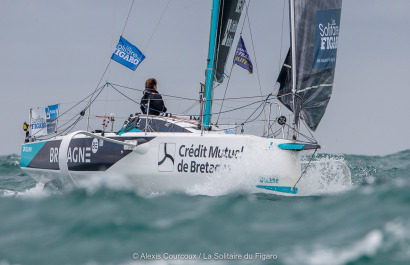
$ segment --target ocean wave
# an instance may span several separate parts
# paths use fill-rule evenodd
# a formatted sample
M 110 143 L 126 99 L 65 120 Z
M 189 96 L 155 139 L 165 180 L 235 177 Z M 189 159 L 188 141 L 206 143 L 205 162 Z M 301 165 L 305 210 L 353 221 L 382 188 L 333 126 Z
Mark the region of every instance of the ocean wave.
M 366 264 L 407 264 L 410 259 L 410 220 L 406 220 L 401 217 L 399 217 L 386 223 L 383 228 L 370 231 L 362 237 L 353 242 L 347 242 L 341 245 L 335 242 L 329 245 L 338 245 L 331 247 L 327 245 L 316 244 L 311 247 L 295 247 L 285 260 L 286 264 L 292 265 L 295 264 L 318 265 L 329 265 L 362 264 L 361 261 Z
M 383 233 L 379 230 L 372 230 L 361 239 L 355 242 L 350 243 L 345 246 L 339 247 L 332 247 L 318 245 L 309 250 L 297 248 L 292 254 L 292 258 L 285 258 L 286 263 L 292 265 L 306 264 L 307 265 L 342 265 L 351 263 L 364 257 L 373 258 L 381 248 L 383 241 Z

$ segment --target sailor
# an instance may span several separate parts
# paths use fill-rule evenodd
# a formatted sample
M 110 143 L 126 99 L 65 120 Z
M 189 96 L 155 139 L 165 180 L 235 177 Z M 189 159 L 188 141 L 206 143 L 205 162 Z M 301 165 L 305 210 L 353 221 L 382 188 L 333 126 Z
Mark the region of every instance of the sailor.
M 146 81 L 145 86 L 145 90 L 143 96 L 141 100 L 140 107 L 143 113 L 146 114 L 147 112 L 148 107 L 149 109 L 149 115 L 155 115 L 157 116 L 167 111 L 167 108 L 166 108 L 163 100 L 161 95 L 158 93 L 157 88 L 157 83 L 156 79 L 152 78 L 150 78 Z M 149 108 L 148 106 L 149 103 Z

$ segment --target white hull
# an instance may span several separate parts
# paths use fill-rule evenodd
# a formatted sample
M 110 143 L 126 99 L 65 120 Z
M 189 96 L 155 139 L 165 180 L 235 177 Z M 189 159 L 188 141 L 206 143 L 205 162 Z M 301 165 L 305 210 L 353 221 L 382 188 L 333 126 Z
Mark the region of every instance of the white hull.
M 228 185 L 237 186 L 239 180 L 246 190 L 287 195 L 294 195 L 298 193 L 298 188 L 294 188 L 301 174 L 300 152 L 291 150 L 282 150 L 277 145 L 292 142 L 289 140 L 266 138 L 250 135 L 242 135 L 226 134 L 221 131 L 202 132 L 191 129 L 191 133 L 159 132 L 130 132 L 119 135 L 112 133 L 107 133 L 103 136 L 80 131 L 61 137 L 46 141 L 40 141 L 24 144 L 22 148 L 22 169 L 39 181 L 43 183 L 56 180 L 64 186 L 74 185 L 92 176 L 102 178 L 110 176 L 120 176 L 128 178 L 138 190 L 154 192 L 186 191 L 200 185 L 205 185 L 216 178 L 221 180 L 221 185 Z

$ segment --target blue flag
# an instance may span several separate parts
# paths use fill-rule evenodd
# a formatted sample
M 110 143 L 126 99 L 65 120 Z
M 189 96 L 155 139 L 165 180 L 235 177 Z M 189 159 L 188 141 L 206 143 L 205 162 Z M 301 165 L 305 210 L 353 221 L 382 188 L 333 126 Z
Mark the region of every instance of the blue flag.
M 236 64 L 247 70 L 251 75 L 253 72 L 253 66 L 248 53 L 247 52 L 242 36 L 240 36 L 240 37 L 235 55 L 234 62 Z
M 120 35 L 120 39 L 113 54 L 112 55 L 111 59 L 135 71 L 135 70 L 141 62 L 145 59 L 145 55 L 135 46 L 129 42 L 121 36 Z
M 48 119 L 56 119 L 58 116 L 58 112 L 59 104 L 54 104 L 56 105 L 49 105 L 46 109 L 46 115 Z
M 56 105 L 50 105 L 45 109 L 46 111 L 46 120 L 47 134 L 51 134 L 57 132 L 57 121 L 59 110 L 59 104 L 54 104 Z

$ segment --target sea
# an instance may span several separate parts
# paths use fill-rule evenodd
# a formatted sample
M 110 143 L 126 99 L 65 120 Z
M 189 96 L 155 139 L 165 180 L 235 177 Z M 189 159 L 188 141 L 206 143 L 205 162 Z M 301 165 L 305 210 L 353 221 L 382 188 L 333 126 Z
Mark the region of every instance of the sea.
M 270 264 L 303 265 L 410 264 L 410 149 L 385 156 L 342 155 L 320 154 L 315 158 L 321 163 L 311 163 L 300 183 L 301 196 L 289 197 L 250 192 L 245 181 L 238 181 L 241 185 L 230 185 L 221 178 L 215 183 L 178 193 L 140 193 L 120 178 L 109 181 L 90 181 L 69 190 L 63 191 L 42 185 L 20 170 L 20 157 L 16 155 L 0 156 L 0 265 L 23 264 L 156 264 Z

